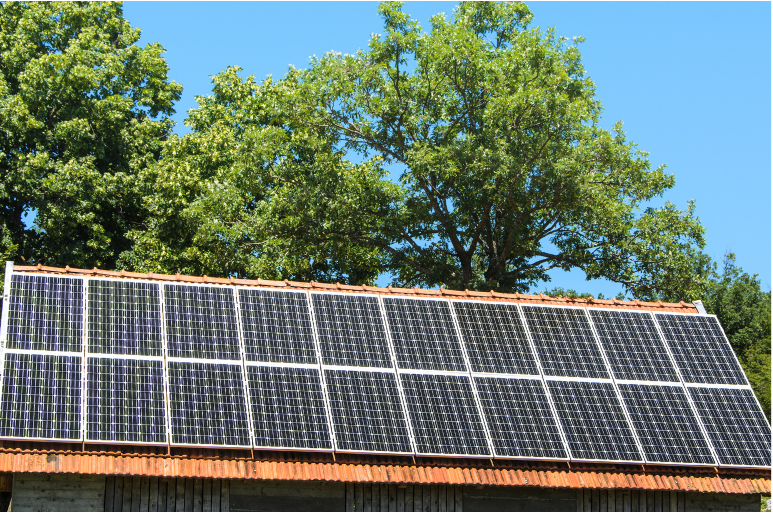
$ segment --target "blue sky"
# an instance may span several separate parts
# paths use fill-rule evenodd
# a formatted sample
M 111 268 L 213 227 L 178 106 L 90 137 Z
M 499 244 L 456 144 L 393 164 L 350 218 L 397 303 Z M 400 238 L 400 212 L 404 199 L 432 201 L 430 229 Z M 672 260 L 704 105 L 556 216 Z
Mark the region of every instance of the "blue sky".
M 580 48 L 587 74 L 596 82 L 598 98 L 604 107 L 602 125 L 608 129 L 622 119 L 628 138 L 650 153 L 651 165 L 667 164 L 667 171 L 676 176 L 676 186 L 663 197 L 683 209 L 691 198 L 697 201 L 697 213 L 706 229 L 706 252 L 719 262 L 726 251 L 732 251 L 746 272 L 759 274 L 764 291 L 771 287 L 771 4 L 766 2 L 527 2 L 534 15 L 532 26 L 555 27 L 558 35 L 586 37 Z M 170 77 L 184 85 L 183 97 L 176 107 L 177 132 L 184 133 L 185 112 L 196 105 L 194 96 L 211 92 L 210 76 L 233 64 L 242 67 L 245 75 L 282 77 L 290 64 L 303 68 L 311 55 L 319 56 L 332 49 L 347 54 L 366 47 L 372 33 L 381 33 L 382 25 L 373 2 L 126 2 L 123 11 L 130 24 L 143 30 L 141 43 L 158 42 L 165 47 Z M 560 286 L 612 297 L 622 289 L 609 281 L 586 281 L 582 271 L 552 273 L 553 281 L 542 287 Z M 403 8 L 429 30 L 428 17 L 441 11 L 451 15 L 455 2 L 413 2 Z

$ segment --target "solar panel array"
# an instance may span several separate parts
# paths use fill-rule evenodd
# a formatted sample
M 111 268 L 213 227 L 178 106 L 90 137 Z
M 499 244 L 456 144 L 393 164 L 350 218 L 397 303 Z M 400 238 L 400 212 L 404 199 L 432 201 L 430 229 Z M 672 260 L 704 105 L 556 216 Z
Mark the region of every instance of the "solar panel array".
M 354 294 L 13 273 L 7 277 L 0 333 L 0 439 L 12 439 L 373 453 L 757 467 L 770 467 L 770 427 L 715 316 L 698 315 L 361 294 Z

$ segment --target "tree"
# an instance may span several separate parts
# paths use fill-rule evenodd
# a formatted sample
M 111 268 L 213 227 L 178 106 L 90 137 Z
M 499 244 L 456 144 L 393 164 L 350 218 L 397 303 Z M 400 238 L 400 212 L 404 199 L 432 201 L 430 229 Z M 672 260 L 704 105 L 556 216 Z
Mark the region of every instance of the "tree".
M 714 270 L 702 301 L 708 313 L 716 314 L 769 420 L 771 415 L 771 292 L 762 292 L 757 274 L 750 275 L 735 265 L 735 254 L 729 253 L 724 256 L 722 272 L 718 273 Z
M 132 245 L 125 234 L 146 219 L 140 206 L 144 194 L 152 189 L 152 184 L 142 184 L 140 173 L 158 158 L 162 144 L 172 129 L 173 102 L 180 98 L 182 87 L 169 79 L 161 45 L 136 46 L 140 33 L 123 18 L 121 3 L 27 3 L 7 2 L 0 5 L 0 229 L 2 253 L 13 261 L 64 266 L 115 268 L 117 255 Z M 28 213 L 35 213 L 34 227 L 27 228 L 22 218 Z
M 387 173 L 379 167 L 380 161 L 372 160 L 354 165 L 332 149 L 329 132 L 289 125 L 280 100 L 283 93 L 269 79 L 259 86 L 252 76 L 242 80 L 239 68 L 233 67 L 213 77 L 213 95 L 197 98 L 198 107 L 190 111 L 186 123 L 192 131 L 181 138 L 171 138 L 164 150 L 164 158 L 147 172 L 155 181 L 155 191 L 144 199 L 148 216 L 145 227 L 129 232 L 135 246 L 121 255 L 120 264 L 128 269 L 201 275 L 342 282 L 351 284 L 372 283 L 382 268 L 383 253 L 376 249 L 333 238 L 341 229 L 380 227 L 400 190 L 382 177 Z
M 585 74 L 576 43 L 528 27 L 532 15 L 523 3 L 461 3 L 449 22 L 442 13 L 431 18 L 431 33 L 423 33 L 418 23 L 402 12 L 401 3 L 386 3 L 378 6 L 385 23 L 384 35 L 374 35 L 368 49 L 349 56 L 333 52 L 312 60 L 307 70 L 291 69 L 278 84 L 284 92 L 281 111 L 288 114 L 287 124 L 329 133 L 334 152 L 377 158 L 401 168 L 402 194 L 388 218 L 374 226 L 333 228 L 319 237 L 345 241 L 381 251 L 398 284 L 522 292 L 549 278 L 550 269 L 582 268 L 589 279 L 605 278 L 622 283 L 633 297 L 645 298 L 689 299 L 700 292 L 703 231 L 690 201 L 685 211 L 668 202 L 659 208 L 648 205 L 675 184 L 663 166 L 651 169 L 646 154 L 626 139 L 620 122 L 610 132 L 599 127 L 600 106 L 593 83 Z M 325 221 L 302 213 L 303 225 L 324 228 Z

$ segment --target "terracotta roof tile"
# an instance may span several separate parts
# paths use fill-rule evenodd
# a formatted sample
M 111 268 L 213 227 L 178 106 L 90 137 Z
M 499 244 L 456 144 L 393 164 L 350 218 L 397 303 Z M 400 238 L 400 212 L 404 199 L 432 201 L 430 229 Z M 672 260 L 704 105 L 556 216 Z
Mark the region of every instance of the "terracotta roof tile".
M 508 301 L 538 304 L 555 304 L 584 307 L 603 306 L 619 306 L 632 309 L 698 313 L 693 304 L 682 301 L 675 303 L 628 301 L 593 299 L 579 299 L 515 293 L 505 293 L 450 290 L 443 288 L 436 290 L 432 289 L 387 287 L 383 288 L 365 285 L 357 286 L 344 285 L 339 283 L 331 284 L 312 281 L 308 283 L 288 280 L 278 281 L 262 279 L 253 280 L 238 278 L 223 279 L 205 276 L 199 277 L 177 274 L 173 275 L 103 270 L 98 269 L 58 268 L 39 265 L 35 266 L 14 265 L 14 271 L 48 274 L 71 274 L 89 276 L 183 282 L 227 285 L 340 291 L 347 292 L 366 292 L 429 297 L 448 297 L 477 300 Z

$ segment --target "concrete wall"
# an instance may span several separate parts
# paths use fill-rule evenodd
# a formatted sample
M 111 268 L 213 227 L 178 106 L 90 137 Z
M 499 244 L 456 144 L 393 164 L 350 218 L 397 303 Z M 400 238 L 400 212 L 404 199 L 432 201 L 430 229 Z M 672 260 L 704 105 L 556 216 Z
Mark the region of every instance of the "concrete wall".
M 105 476 L 69 475 L 54 475 L 27 473 L 15 473 L 13 479 L 11 511 L 32 512 L 48 511 L 65 512 L 103 511 L 105 499 Z

